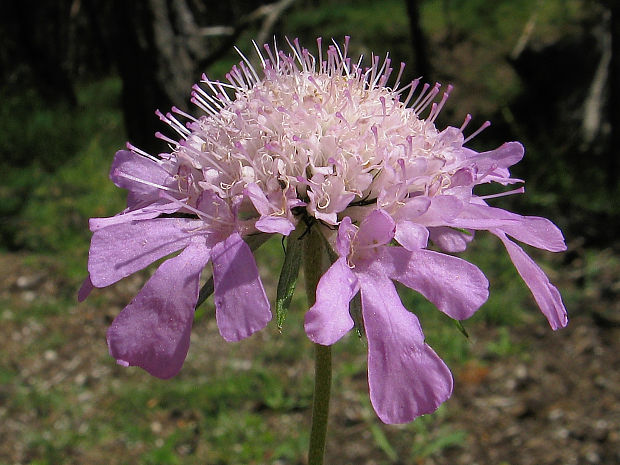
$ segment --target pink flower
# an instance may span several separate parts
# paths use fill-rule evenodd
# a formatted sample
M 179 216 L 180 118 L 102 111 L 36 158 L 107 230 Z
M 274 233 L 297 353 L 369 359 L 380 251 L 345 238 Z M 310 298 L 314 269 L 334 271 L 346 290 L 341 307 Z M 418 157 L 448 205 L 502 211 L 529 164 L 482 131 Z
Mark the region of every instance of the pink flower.
M 427 344 L 416 316 L 403 307 L 392 281 L 398 281 L 423 295 L 452 319 L 469 318 L 488 298 L 488 281 L 475 266 L 459 258 L 429 249 L 429 243 L 450 254 L 465 250 L 477 230 L 487 230 L 499 238 L 553 329 L 567 325 L 567 315 L 559 294 L 542 271 L 512 239 L 553 252 L 566 249 L 561 232 L 545 218 L 522 216 L 487 205 L 487 199 L 524 191 L 520 188 L 490 196 L 476 196 L 475 185 L 494 182 L 505 186 L 523 181 L 511 177 L 508 169 L 522 158 L 524 150 L 519 142 L 509 142 L 490 152 L 477 153 L 463 145 L 489 124 L 464 137 L 469 115 L 460 128 L 437 129 L 434 122 L 448 97 L 451 87 L 441 94 L 439 84 L 420 86 L 418 79 L 401 87 L 402 63 L 393 82 L 391 60 L 375 57 L 367 70 L 347 56 L 348 37 L 342 48 L 335 43 L 324 50 L 319 38 L 317 57 L 294 41 L 288 54 L 267 45 L 258 53 L 262 75 L 245 59 L 230 71 L 227 84 L 206 78 L 193 88 L 192 101 L 205 112 L 197 119 L 175 108 L 159 117 L 179 134 L 179 142 L 158 133 L 174 150 L 155 158 L 134 147 L 116 154 L 110 179 L 129 192 L 127 209 L 115 217 L 91 219 L 92 240 L 88 266 L 90 275 L 79 294 L 84 299 L 93 286 L 104 287 L 168 256 L 137 296 L 116 318 L 107 334 L 110 352 L 121 364 L 139 366 L 164 379 L 177 373 L 185 359 L 201 271 L 212 262 L 217 323 L 224 340 L 238 341 L 263 328 L 272 316 L 247 239 L 268 234 L 289 235 L 301 221 L 319 230 L 338 257 L 319 281 L 315 304 L 306 315 L 305 328 L 310 339 L 319 344 L 332 345 L 354 326 L 348 310 L 350 299 L 361 292 L 363 322 L 368 339 L 368 373 L 371 401 L 380 418 L 387 423 L 405 422 L 436 409 L 452 392 L 452 376 L 443 362 Z

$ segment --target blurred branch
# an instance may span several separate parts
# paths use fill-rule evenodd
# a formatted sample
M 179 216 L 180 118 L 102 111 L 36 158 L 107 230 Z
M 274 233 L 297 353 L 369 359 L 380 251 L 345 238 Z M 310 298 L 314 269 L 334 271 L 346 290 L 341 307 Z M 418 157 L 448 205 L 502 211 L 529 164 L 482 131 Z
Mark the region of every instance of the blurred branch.
M 611 50 L 610 71 L 610 94 L 609 103 L 610 113 L 611 135 L 610 147 L 616 147 L 620 146 L 620 6 L 617 2 L 610 2 L 609 8 L 610 16 Z M 618 159 L 617 155 L 613 150 L 609 150 L 607 171 L 608 187 L 613 189 L 617 188 L 618 182 L 617 171 L 618 173 Z
M 538 2 L 536 10 L 532 14 L 525 25 L 523 30 L 512 51 L 510 54 L 510 58 L 513 60 L 517 60 L 526 47 L 532 35 L 538 16 L 538 10 L 541 2 Z
M 231 26 L 208 26 L 200 28 L 197 32 L 199 36 L 206 37 L 229 36 L 235 34 L 235 28 Z
M 264 16 L 261 28 L 256 38 L 256 43 L 261 44 L 266 43 L 278 19 L 281 17 L 285 10 L 293 4 L 295 0 L 282 0 L 274 4 L 264 6 L 265 10 L 263 12 Z
M 263 5 L 243 16 L 233 27 L 227 26 L 216 26 L 203 28 L 198 32 L 203 36 L 215 36 L 219 35 L 227 38 L 216 49 L 203 59 L 199 61 L 199 68 L 205 69 L 228 53 L 242 32 L 254 24 L 260 21 L 262 22 L 260 29 L 256 37 L 256 42 L 259 44 L 265 43 L 269 35 L 271 35 L 273 28 L 278 20 L 282 15 L 296 0 L 281 0 L 270 4 Z
M 419 0 L 406 0 L 407 13 L 409 17 L 410 33 L 410 38 L 415 61 L 416 73 L 423 76 L 428 80 L 430 79 L 431 69 L 431 65 L 428 57 L 426 40 L 421 25 L 419 6 Z
M 584 109 L 582 125 L 582 130 L 585 146 L 590 145 L 601 131 L 605 101 L 604 91 L 609 77 L 609 70 L 612 57 L 612 37 L 610 23 L 610 11 L 605 11 L 603 19 L 604 27 L 599 39 L 602 51 L 601 57 L 584 103 Z

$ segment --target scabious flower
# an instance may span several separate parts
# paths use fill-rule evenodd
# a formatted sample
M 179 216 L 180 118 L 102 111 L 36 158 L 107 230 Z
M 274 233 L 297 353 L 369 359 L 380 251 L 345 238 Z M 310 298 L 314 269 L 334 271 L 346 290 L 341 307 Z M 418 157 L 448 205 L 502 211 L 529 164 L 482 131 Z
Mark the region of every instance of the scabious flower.
M 492 182 L 505 185 L 522 182 L 510 176 L 509 167 L 521 160 L 525 149 L 517 142 L 509 142 L 492 151 L 478 153 L 464 146 L 484 125 L 466 138 L 463 133 L 470 117 L 460 126 L 437 130 L 434 121 L 448 98 L 450 87 L 441 95 L 439 84 L 420 86 L 419 79 L 401 87 L 402 63 L 393 82 L 391 60 L 373 57 L 368 69 L 347 57 L 348 37 L 341 48 L 336 42 L 323 49 L 320 38 L 316 57 L 293 40 L 288 53 L 267 45 L 259 55 L 261 75 L 246 58 L 227 75 L 228 83 L 213 81 L 203 75 L 202 86 L 193 86 L 192 101 L 205 112 L 198 119 L 175 108 L 159 117 L 180 135 L 179 142 L 157 133 L 173 150 L 155 157 L 128 144 L 129 150 L 117 152 L 110 175 L 116 185 L 129 191 L 127 209 L 114 217 L 90 219 L 92 236 L 88 267 L 90 275 L 79 295 L 84 299 L 92 287 L 105 287 L 169 255 L 135 298 L 114 320 L 107 337 L 111 355 L 122 365 L 136 365 L 163 379 L 176 375 L 186 357 L 201 271 L 212 262 L 217 325 L 224 339 L 236 342 L 263 328 L 271 320 L 271 312 L 248 241 L 259 236 L 278 234 L 288 236 L 297 226 L 318 228 L 333 252 L 334 262 L 319 280 L 315 303 L 306 314 L 305 330 L 312 342 L 331 346 L 355 325 L 348 310 L 351 299 L 361 292 L 362 322 L 368 342 L 368 375 L 371 401 L 380 419 L 387 423 L 403 423 L 434 410 L 452 394 L 452 377 L 446 365 L 426 343 L 416 315 L 403 307 L 392 281 L 397 281 L 420 293 L 450 317 L 460 320 L 470 317 L 488 298 L 488 281 L 477 267 L 448 253 L 464 251 L 477 230 L 486 230 L 499 237 L 553 330 L 568 324 L 561 296 L 542 271 L 512 239 L 549 251 L 565 250 L 562 233 L 545 218 L 522 216 L 487 205 L 487 198 L 524 191 L 520 188 L 487 197 L 474 194 L 474 186 Z

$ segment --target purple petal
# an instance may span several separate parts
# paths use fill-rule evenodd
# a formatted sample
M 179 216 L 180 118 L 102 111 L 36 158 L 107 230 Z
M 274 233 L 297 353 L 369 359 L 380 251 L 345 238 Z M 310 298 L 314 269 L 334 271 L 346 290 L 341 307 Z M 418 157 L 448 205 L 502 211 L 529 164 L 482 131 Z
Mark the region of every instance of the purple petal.
M 373 210 L 361 223 L 355 239 L 356 246 L 367 247 L 374 247 L 386 244 L 390 242 L 394 236 L 396 226 L 394 221 L 390 215 L 383 210 Z
M 338 228 L 338 232 L 336 244 L 336 250 L 340 256 L 345 256 L 345 257 L 349 254 L 351 247 L 351 242 L 355 236 L 357 232 L 357 227 L 352 224 L 350 217 L 345 217 L 341 222 Z
M 449 195 L 440 195 L 430 198 L 431 202 L 427 210 L 423 213 L 415 218 L 415 222 L 427 226 L 446 226 L 454 218 L 458 215 L 463 206 L 463 202 L 455 196 Z M 400 212 L 406 212 L 406 205 L 398 213 L 398 218 L 409 219 Z
M 170 186 L 174 185 L 174 180 L 166 170 L 156 162 L 152 160 L 133 152 L 123 150 L 116 153 L 110 172 L 110 179 L 119 187 L 129 190 L 128 205 L 133 206 L 142 199 L 149 198 L 155 201 L 158 197 L 160 189 L 155 186 Z
M 462 252 L 466 250 L 468 243 L 472 241 L 474 237 L 473 230 L 469 233 L 462 232 L 449 227 L 439 226 L 441 227 L 434 227 L 429 229 L 430 237 L 433 243 L 440 247 L 443 251 L 450 252 Z
M 278 233 L 287 236 L 295 229 L 295 226 L 288 218 L 280 216 L 266 216 L 256 221 L 255 226 L 257 230 L 267 233 Z
M 429 231 L 426 227 L 412 221 L 404 220 L 402 221 L 398 221 L 396 225 L 396 231 L 394 237 L 402 246 L 408 250 L 415 250 L 427 247 L 429 236 Z
M 94 287 L 90 278 L 90 276 L 88 276 L 83 282 L 78 292 L 78 302 L 82 302 L 83 301 L 87 298 L 94 288 Z
M 501 209 L 484 205 L 468 204 L 461 212 L 458 217 L 449 224 L 459 227 L 473 229 L 488 229 L 495 228 L 500 229 L 516 239 L 534 247 L 556 252 L 566 250 L 566 246 L 561 231 L 550 221 L 544 218 L 531 216 L 523 216 Z
M 501 168 L 508 168 L 518 163 L 524 157 L 524 148 L 521 143 L 514 141 L 505 143 L 496 149 L 491 151 L 480 153 L 478 157 L 490 160 L 492 165 L 496 165 Z
M 554 252 L 565 251 L 566 247 L 562 233 L 552 222 L 545 218 L 530 216 L 521 217 L 520 223 L 510 226 L 504 226 L 499 228 L 509 235 L 518 240 L 534 247 Z
M 475 155 L 466 161 L 474 161 L 479 175 L 481 175 L 479 182 L 486 182 L 495 181 L 503 183 L 511 182 L 508 168 L 517 163 L 523 158 L 524 152 L 524 147 L 518 142 L 508 142 L 494 150 L 480 153 Z
M 152 219 L 109 226 L 95 231 L 91 240 L 91 245 L 89 255 L 88 268 L 93 285 L 97 287 L 105 287 L 131 274 L 144 268 L 155 261 L 187 246 L 191 239 L 191 235 L 188 231 L 197 224 L 203 224 L 200 221 L 174 218 L 165 218 L 161 219 Z
M 205 245 L 192 244 L 176 257 L 169 259 L 161 265 L 132 302 L 117 316 L 107 332 L 107 337 L 110 353 L 123 366 L 139 366 L 154 376 L 165 379 L 176 375 L 181 368 L 188 351 L 195 304 L 198 298 L 200 273 L 209 259 L 209 250 Z
M 148 203 L 143 207 L 131 210 L 128 209 L 121 213 L 111 217 L 99 218 L 91 218 L 89 221 L 89 229 L 94 232 L 105 227 L 128 222 L 155 218 L 162 214 L 169 214 L 174 213 L 181 209 L 182 205 L 164 200 L 159 200 L 151 203 Z
M 368 271 L 359 274 L 365 330 L 368 338 L 368 377 L 371 402 L 377 414 L 382 421 L 389 424 L 409 422 L 421 415 L 435 411 L 441 403 L 448 399 L 452 391 L 452 376 L 446 365 L 426 343 L 417 317 L 404 308 L 392 282 L 379 272 Z
M 316 302 L 308 311 L 305 316 L 305 332 L 313 342 L 324 345 L 331 345 L 337 341 L 353 327 L 354 323 L 349 313 L 349 303 L 359 289 L 357 278 L 346 263 L 346 258 L 342 257 L 332 264 L 319 281 L 316 292 Z
M 406 201 L 405 205 L 400 208 L 397 213 L 398 218 L 409 219 L 416 218 L 423 214 L 430 208 L 431 204 L 431 198 L 424 196 L 419 196 L 410 199 Z
M 450 187 L 447 189 L 451 189 L 461 187 L 469 187 L 473 186 L 474 182 L 474 174 L 471 168 L 461 168 L 452 175 L 450 179 Z
M 250 183 L 245 187 L 244 192 L 250 200 L 256 209 L 259 214 L 263 215 L 268 215 L 274 211 L 273 205 L 269 201 L 267 197 L 263 191 L 259 186 L 254 183 Z
M 537 264 L 527 255 L 523 249 L 513 242 L 508 239 L 501 231 L 491 231 L 495 234 L 502 240 L 519 274 L 531 291 L 539 307 L 548 320 L 553 330 L 566 326 L 568 322 L 567 312 L 562 301 L 561 296 L 557 288 L 550 283 L 547 276 Z
M 383 263 L 389 276 L 421 294 L 430 301 L 440 310 L 452 318 L 462 320 L 470 317 L 488 298 L 488 281 L 483 273 L 474 265 L 459 258 L 428 250 L 408 251 L 399 247 L 388 247 L 384 249 L 386 258 Z
M 319 211 L 321 210 L 316 210 L 310 209 L 311 212 L 316 219 L 322 221 L 327 224 L 332 225 L 336 225 L 338 224 L 337 213 L 335 212 L 326 213 Z
M 197 201 L 196 208 L 211 217 L 221 219 L 225 222 L 233 223 L 235 219 L 235 216 L 231 210 L 229 204 L 216 193 L 209 190 L 204 190 L 200 195 Z
M 224 241 L 218 243 L 213 247 L 212 255 L 214 286 L 214 300 L 216 308 L 216 319 L 220 333 L 226 341 L 238 341 L 248 337 L 255 332 L 265 327 L 272 317 L 268 300 L 261 282 L 256 264 L 250 248 L 242 239 L 238 233 L 233 233 Z

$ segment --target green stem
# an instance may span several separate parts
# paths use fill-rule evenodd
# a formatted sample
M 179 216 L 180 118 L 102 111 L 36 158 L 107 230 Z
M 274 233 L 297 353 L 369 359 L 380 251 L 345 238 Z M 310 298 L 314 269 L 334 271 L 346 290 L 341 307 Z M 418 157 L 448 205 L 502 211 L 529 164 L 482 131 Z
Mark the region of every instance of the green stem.
M 323 465 L 327 430 L 331 382 L 331 347 L 315 344 L 315 378 L 312 415 L 312 423 L 310 436 L 308 460 L 308 465 Z M 308 231 L 304 249 L 304 266 L 306 290 L 309 306 L 314 305 L 317 285 L 320 278 L 327 266 L 328 258 L 324 240 L 317 228 L 313 227 Z
M 331 379 L 331 347 L 315 344 L 315 378 L 312 417 L 312 423 L 309 447 L 308 461 L 309 465 L 322 465 L 324 460 L 324 456 L 326 440 L 330 397 Z

